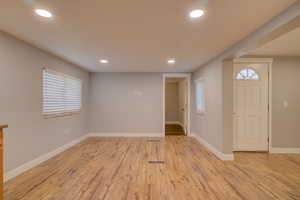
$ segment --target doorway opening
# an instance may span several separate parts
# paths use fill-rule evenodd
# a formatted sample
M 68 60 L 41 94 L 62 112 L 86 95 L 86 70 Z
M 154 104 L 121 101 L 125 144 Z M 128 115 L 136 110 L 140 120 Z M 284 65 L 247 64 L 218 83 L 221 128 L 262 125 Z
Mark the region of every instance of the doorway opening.
M 190 110 L 189 106 L 190 82 L 190 78 L 189 74 L 165 74 L 164 77 L 164 118 L 163 129 L 166 136 L 175 135 L 180 136 L 185 136 L 189 134 L 189 110 Z

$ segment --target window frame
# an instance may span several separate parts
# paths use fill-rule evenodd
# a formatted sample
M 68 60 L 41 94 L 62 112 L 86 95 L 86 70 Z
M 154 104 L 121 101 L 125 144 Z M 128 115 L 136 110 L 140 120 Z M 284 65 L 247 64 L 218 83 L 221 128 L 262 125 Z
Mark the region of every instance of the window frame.
M 206 111 L 206 88 L 205 79 L 201 78 L 199 78 L 194 81 L 195 85 L 195 99 L 196 113 L 202 115 L 204 115 Z M 203 89 L 203 95 L 202 99 L 203 103 L 203 109 L 198 109 L 198 94 L 197 85 L 199 81 L 201 81 L 203 86 L 202 91 Z
M 60 72 L 47 68 L 43 68 L 42 71 L 42 114 L 45 119 L 61 117 L 69 116 L 73 115 L 80 114 L 82 109 L 82 91 L 83 81 L 80 79 L 76 77 Z M 62 76 L 62 77 L 75 80 L 80 81 L 81 88 L 80 89 L 80 109 L 78 110 L 70 111 L 66 111 L 59 113 L 52 114 L 46 113 L 44 111 L 44 72 L 46 72 L 60 76 Z
M 240 71 L 236 73 L 234 78 L 236 79 L 234 80 L 243 81 L 258 81 L 260 80 L 260 76 L 259 72 L 255 69 L 251 67 L 246 67 L 240 70 Z M 245 70 L 247 70 L 247 74 L 249 69 L 250 70 L 252 70 L 254 72 L 257 77 L 257 79 L 249 78 L 248 78 L 244 76 L 244 78 L 242 79 L 238 79 L 238 76 Z M 242 74 L 241 76 L 243 76 Z

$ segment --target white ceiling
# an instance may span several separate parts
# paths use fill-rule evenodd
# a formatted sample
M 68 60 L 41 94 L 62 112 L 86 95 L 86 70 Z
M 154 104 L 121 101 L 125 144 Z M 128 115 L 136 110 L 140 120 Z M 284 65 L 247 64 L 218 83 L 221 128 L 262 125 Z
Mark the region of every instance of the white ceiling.
M 191 21 L 188 17 L 188 11 L 195 6 L 196 0 L 132 0 L 128 1 L 112 0 L 8 0 L 2 0 L 0 8 L 0 29 L 34 45 L 61 57 L 90 71 L 108 72 L 189 72 L 194 70 L 231 46 L 258 28 L 285 9 L 298 0 L 210 0 L 206 8 L 206 15 L 200 19 Z M 54 14 L 53 20 L 42 19 L 34 14 L 34 8 L 46 8 Z M 166 64 L 166 58 L 176 58 L 176 65 L 170 66 Z M 101 58 L 106 58 L 111 62 L 107 65 L 102 65 L 97 61 Z
M 300 56 L 300 28 L 296 28 L 296 29 L 289 32 L 264 45 L 253 52 L 249 54 L 251 55 L 255 55 L 276 56 Z

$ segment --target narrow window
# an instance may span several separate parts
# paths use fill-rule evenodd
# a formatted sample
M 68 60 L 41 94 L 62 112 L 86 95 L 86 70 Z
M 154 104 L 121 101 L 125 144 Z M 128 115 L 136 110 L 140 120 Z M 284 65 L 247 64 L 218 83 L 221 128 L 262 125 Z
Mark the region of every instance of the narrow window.
M 205 85 L 203 80 L 201 79 L 195 81 L 196 85 L 196 108 L 198 113 L 204 113 L 205 109 Z
M 43 70 L 43 114 L 48 117 L 57 116 L 63 116 L 68 115 L 79 112 L 81 109 L 81 93 L 82 83 L 79 79 L 50 70 Z

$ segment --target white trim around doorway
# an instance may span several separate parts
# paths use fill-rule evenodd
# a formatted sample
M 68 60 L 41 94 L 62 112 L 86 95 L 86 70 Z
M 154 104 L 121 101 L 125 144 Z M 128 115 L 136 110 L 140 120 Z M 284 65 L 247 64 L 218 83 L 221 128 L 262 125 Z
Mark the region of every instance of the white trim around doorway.
M 187 79 L 188 87 L 188 98 L 187 121 L 187 131 L 186 135 L 189 136 L 191 135 L 190 127 L 191 123 L 190 124 L 191 114 L 190 115 L 191 107 L 191 73 L 167 73 L 163 74 L 163 118 L 162 127 L 162 131 L 164 134 L 165 136 L 165 122 L 166 124 L 165 117 L 165 88 L 166 78 L 185 78 Z

